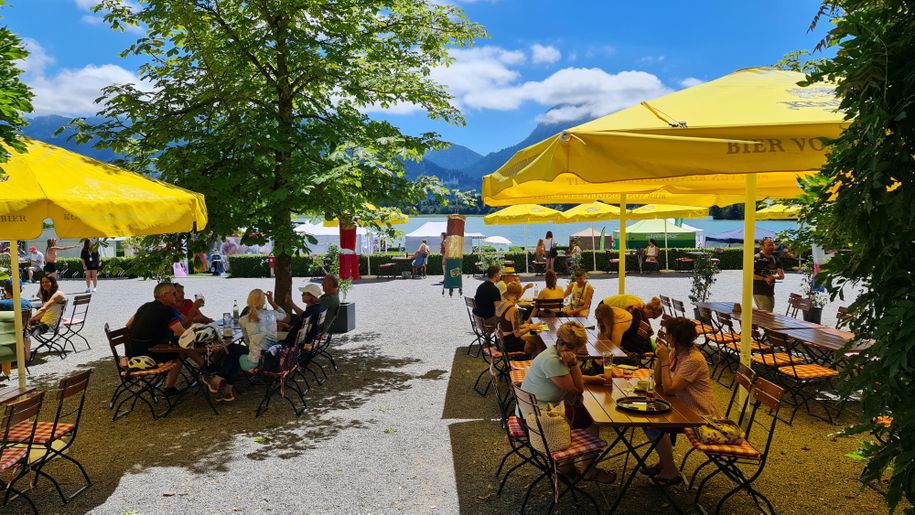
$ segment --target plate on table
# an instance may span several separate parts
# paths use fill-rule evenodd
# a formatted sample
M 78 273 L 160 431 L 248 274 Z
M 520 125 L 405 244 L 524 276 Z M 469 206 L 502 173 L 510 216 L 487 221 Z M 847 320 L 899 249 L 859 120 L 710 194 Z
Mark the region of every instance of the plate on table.
M 628 396 L 617 399 L 616 403 L 616 407 L 621 410 L 634 413 L 645 414 L 657 414 L 666 412 L 671 410 L 671 406 L 666 400 L 655 398 L 649 402 L 645 396 Z

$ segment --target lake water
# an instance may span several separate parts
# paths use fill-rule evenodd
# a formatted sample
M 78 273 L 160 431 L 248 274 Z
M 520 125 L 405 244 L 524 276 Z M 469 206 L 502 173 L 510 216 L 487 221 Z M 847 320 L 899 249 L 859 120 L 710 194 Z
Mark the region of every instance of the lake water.
M 520 246 L 524 244 L 524 225 L 484 225 L 483 216 L 466 216 L 465 233 L 481 233 L 487 236 L 501 236 L 510 240 L 513 245 Z M 543 237 L 548 230 L 553 232 L 555 241 L 560 245 L 567 245 L 572 234 L 591 228 L 591 223 L 570 223 L 566 224 L 527 224 L 527 246 L 534 247 L 538 239 Z M 714 220 L 710 217 L 698 219 L 685 219 L 684 223 L 703 230 L 706 236 L 743 227 L 743 220 Z M 444 222 L 448 218 L 443 215 L 431 215 L 427 216 L 411 216 L 407 224 L 395 226 L 399 230 L 407 234 L 418 228 L 427 222 L 434 221 Z M 757 227 L 775 232 L 798 227 L 794 220 L 782 221 L 766 221 L 756 222 Z M 616 219 L 603 222 L 595 223 L 593 228 L 599 233 L 603 227 L 609 235 L 620 226 Z M 629 221 L 626 226 L 636 223 Z

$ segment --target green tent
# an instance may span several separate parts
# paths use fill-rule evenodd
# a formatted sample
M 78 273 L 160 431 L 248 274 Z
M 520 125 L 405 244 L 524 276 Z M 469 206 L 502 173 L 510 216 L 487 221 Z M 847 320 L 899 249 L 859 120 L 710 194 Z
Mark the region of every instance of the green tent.
M 646 247 L 650 239 L 654 239 L 659 247 L 678 248 L 695 248 L 697 230 L 689 229 L 678 226 L 669 220 L 659 219 L 652 220 L 642 220 L 626 227 L 626 233 L 627 247 L 641 248 Z M 619 248 L 619 230 L 614 230 L 614 248 Z

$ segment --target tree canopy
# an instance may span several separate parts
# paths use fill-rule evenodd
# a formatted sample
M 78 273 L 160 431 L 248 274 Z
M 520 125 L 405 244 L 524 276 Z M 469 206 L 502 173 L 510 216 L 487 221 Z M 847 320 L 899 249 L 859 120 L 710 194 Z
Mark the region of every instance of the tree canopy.
M 819 176 L 804 185 L 811 207 L 807 218 L 815 227 L 814 238 L 826 248 L 838 251 L 818 277 L 830 282 L 833 295 L 839 295 L 842 285 L 850 283 L 863 287 L 863 291 L 850 307 L 854 320 L 850 326 L 860 340 L 872 340 L 872 346 L 851 360 L 843 373 L 848 392 L 861 392 L 862 421 L 847 433 L 872 433 L 858 456 L 867 461 L 861 479 L 867 483 L 889 474 L 886 502 L 892 511 L 903 497 L 915 505 L 915 405 L 912 401 L 915 385 L 915 221 L 915 88 L 915 6 L 907 0 L 839 0 L 824 2 L 819 16 L 828 16 L 835 25 L 821 45 L 838 47 L 835 57 L 817 63 L 808 79 L 833 81 L 850 125 L 831 146 L 829 157 Z
M 17 65 L 17 61 L 23 60 L 29 55 L 19 38 L 4 25 L 0 30 L 0 144 L 0 174 L 2 174 L 2 164 L 10 158 L 9 147 L 23 153 L 27 149 L 19 137 L 19 131 L 25 124 L 24 114 L 31 112 L 32 108 L 31 102 L 32 94 L 29 88 L 20 79 L 22 71 Z M 0 7 L 6 4 L 5 0 L 0 0 Z
M 105 88 L 101 113 L 108 121 L 94 126 L 78 123 L 80 141 L 100 137 L 100 144 L 128 156 L 123 164 L 135 170 L 154 171 L 166 180 L 206 194 L 211 230 L 223 236 L 242 228 L 275 241 L 278 297 L 284 294 L 291 281 L 290 255 L 307 244 L 293 229 L 290 218 L 296 213 L 351 220 L 370 220 L 385 213 L 364 209 L 366 203 L 406 209 L 431 193 L 440 194 L 433 179 L 407 180 L 401 159 L 419 159 L 428 149 L 442 146 L 436 134 L 406 135 L 391 123 L 371 119 L 365 112 L 371 107 L 390 107 L 402 104 L 418 105 L 433 118 L 460 125 L 464 120 L 443 86 L 430 79 L 432 69 L 449 64 L 448 48 L 469 45 L 486 32 L 454 6 L 414 0 L 147 0 L 139 8 L 117 0 L 104 0 L 96 7 L 116 31 L 127 25 L 140 25 L 148 33 L 124 51 L 148 59 L 139 71 L 143 84 L 119 84 Z

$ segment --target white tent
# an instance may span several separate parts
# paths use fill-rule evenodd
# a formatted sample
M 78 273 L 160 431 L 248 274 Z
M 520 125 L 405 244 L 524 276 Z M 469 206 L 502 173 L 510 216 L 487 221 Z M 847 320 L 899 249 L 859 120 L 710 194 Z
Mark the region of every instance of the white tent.
M 697 248 L 705 248 L 705 237 L 704 230 L 689 225 L 685 223 L 681 223 L 681 228 L 689 230 L 695 232 L 696 244 Z M 669 222 L 672 223 L 674 219 L 668 219 Z
M 340 246 L 339 231 L 339 227 L 326 227 L 321 223 L 314 223 L 306 222 L 296 227 L 295 232 L 312 235 L 319 241 L 315 244 L 309 243 L 308 244 L 312 254 L 321 254 L 326 253 L 329 245 L 332 244 Z M 356 231 L 357 236 L 356 241 L 356 249 L 363 249 L 363 240 L 366 236 L 366 229 L 357 226 Z
M 447 222 L 430 221 L 424 224 L 415 230 L 407 234 L 405 243 L 406 251 L 411 253 L 418 249 L 422 241 L 426 240 L 433 252 L 437 252 L 440 247 L 441 241 L 441 234 L 446 232 Z M 464 252 L 467 253 L 471 252 L 472 239 L 483 239 L 485 235 L 478 233 L 465 233 L 464 238 Z
M 570 245 L 572 237 L 573 238 L 577 239 L 579 246 L 584 250 L 592 250 L 592 241 L 594 247 L 600 249 L 600 242 L 601 232 L 594 228 L 589 227 L 579 232 L 575 233 L 570 236 Z M 612 233 L 605 233 L 605 248 L 608 249 L 612 247 L 610 240 L 612 237 Z

